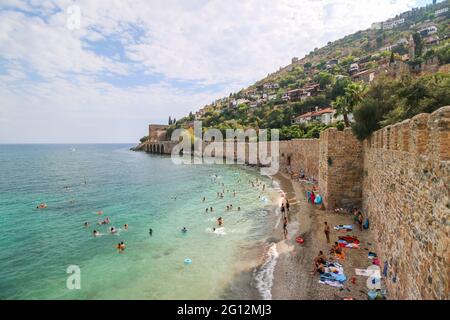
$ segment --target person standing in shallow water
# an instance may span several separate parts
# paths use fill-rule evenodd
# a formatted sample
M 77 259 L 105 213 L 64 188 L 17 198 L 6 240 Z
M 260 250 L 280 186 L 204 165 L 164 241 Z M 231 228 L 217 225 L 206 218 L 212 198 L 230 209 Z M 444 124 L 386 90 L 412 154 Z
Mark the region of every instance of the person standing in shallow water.
M 150 227 L 149 232 L 149 236 L 152 236 L 153 232 L 153 231 Z
M 327 222 L 324 222 L 324 232 L 326 236 L 327 243 L 330 243 L 330 227 Z

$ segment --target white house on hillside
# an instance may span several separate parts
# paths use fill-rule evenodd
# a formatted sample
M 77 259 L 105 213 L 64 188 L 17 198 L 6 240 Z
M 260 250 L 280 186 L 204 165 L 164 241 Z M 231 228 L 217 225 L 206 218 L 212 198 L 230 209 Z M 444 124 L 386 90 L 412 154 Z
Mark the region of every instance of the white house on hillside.
M 335 117 L 336 111 L 330 107 L 322 109 L 317 108 L 316 106 L 316 110 L 311 112 L 306 113 L 295 118 L 292 121 L 293 124 L 306 124 L 313 121 L 320 122 L 327 125 L 338 122 L 339 121 L 343 121 L 344 119 L 342 115 Z M 349 121 L 353 121 L 353 115 L 349 113 L 348 117 Z

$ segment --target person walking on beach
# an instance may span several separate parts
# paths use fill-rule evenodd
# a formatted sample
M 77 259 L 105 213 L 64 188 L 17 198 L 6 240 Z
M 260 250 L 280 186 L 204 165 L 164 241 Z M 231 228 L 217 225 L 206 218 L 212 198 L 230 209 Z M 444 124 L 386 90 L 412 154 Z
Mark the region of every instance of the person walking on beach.
M 290 209 L 290 204 L 288 198 L 286 201 L 286 210 L 288 214 Z
M 330 227 L 326 221 L 324 223 L 325 227 L 324 225 L 324 232 L 326 236 L 327 242 L 328 243 L 330 243 Z
M 359 210 L 357 218 L 359 229 L 361 232 L 363 229 L 363 216 L 361 212 Z
M 285 211 L 286 211 L 284 203 L 283 203 L 281 207 L 281 212 L 283 215 L 284 216 L 285 215 Z
M 283 228 L 284 238 L 287 239 L 288 231 L 287 229 L 288 223 L 287 217 L 284 217 L 283 226 Z

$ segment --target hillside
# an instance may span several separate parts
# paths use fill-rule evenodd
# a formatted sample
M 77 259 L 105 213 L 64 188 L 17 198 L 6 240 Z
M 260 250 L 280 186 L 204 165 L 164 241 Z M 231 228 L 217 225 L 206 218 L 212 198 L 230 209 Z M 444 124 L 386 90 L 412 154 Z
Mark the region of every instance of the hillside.
M 342 127 L 352 125 L 356 133 L 361 139 L 383 126 L 421 112 L 430 112 L 450 102 L 448 95 L 450 84 L 448 68 L 446 64 L 450 63 L 449 20 L 450 16 L 449 3 L 445 2 L 411 10 L 384 22 L 374 23 L 370 29 L 358 32 L 333 42 L 322 48 L 315 49 L 303 58 L 293 58 L 291 64 L 271 74 L 247 88 L 220 99 L 177 121 L 169 120 L 169 132 L 175 128 L 192 126 L 192 120 L 203 120 L 203 127 L 214 127 L 222 130 L 240 128 L 281 128 L 281 139 L 304 138 L 317 137 L 321 130 L 333 126 Z

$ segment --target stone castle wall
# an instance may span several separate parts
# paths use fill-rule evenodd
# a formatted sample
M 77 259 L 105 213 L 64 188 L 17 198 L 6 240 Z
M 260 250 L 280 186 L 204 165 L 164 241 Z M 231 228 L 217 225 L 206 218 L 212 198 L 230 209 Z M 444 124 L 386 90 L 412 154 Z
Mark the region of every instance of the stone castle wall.
M 326 208 L 331 209 L 338 207 L 345 207 L 360 206 L 362 195 L 362 177 L 363 169 L 362 143 L 357 140 L 349 127 L 342 132 L 334 128 L 331 128 L 321 133 L 319 147 L 319 190 Z
M 449 217 L 450 211 L 449 189 L 450 183 L 450 107 L 445 107 L 431 114 L 421 114 L 411 119 L 375 132 L 372 137 L 364 142 L 363 207 L 368 216 L 378 244 L 377 252 L 383 261 L 389 261 L 389 276 L 386 282 L 390 297 L 396 299 L 449 299 L 450 231 Z
M 280 166 L 283 168 L 290 168 L 293 173 L 303 172 L 308 177 L 318 179 L 319 173 L 319 139 L 297 139 L 299 140 L 280 141 Z

